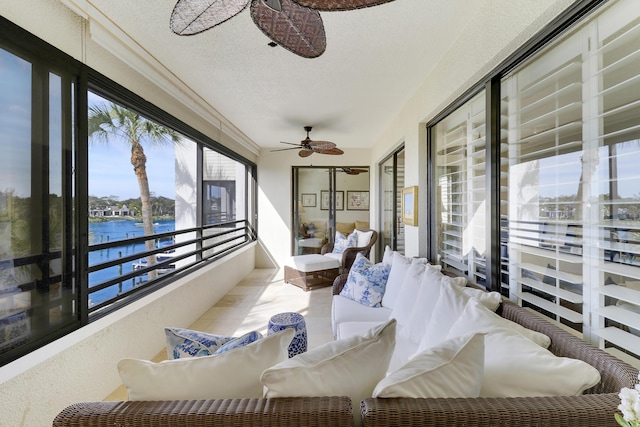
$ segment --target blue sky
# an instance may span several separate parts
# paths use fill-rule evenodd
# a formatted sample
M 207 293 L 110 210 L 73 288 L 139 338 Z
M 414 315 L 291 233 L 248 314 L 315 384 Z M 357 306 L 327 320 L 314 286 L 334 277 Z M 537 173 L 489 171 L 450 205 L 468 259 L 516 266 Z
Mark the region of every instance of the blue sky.
M 130 162 L 130 145 L 126 140 L 113 137 L 108 144 L 101 142 L 90 142 L 89 151 L 89 195 L 101 197 L 114 195 L 118 196 L 119 200 L 125 200 L 131 198 L 138 198 L 140 194 L 137 179 L 133 171 L 133 167 Z M 157 196 L 162 196 L 175 199 L 175 159 L 173 147 L 157 147 L 153 145 L 142 143 L 147 159 L 147 172 L 151 194 Z M 89 105 L 105 102 L 101 98 L 90 93 L 89 100 Z

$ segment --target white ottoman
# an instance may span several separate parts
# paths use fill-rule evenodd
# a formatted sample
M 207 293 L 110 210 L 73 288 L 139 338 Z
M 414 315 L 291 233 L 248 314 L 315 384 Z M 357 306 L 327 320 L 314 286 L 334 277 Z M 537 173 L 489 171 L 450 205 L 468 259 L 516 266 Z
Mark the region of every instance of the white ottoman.
M 307 291 L 313 287 L 326 286 L 331 286 L 334 280 L 339 273 L 340 267 L 340 262 L 335 259 L 318 254 L 309 254 L 290 257 L 285 264 L 284 277 L 285 282 L 298 286 Z

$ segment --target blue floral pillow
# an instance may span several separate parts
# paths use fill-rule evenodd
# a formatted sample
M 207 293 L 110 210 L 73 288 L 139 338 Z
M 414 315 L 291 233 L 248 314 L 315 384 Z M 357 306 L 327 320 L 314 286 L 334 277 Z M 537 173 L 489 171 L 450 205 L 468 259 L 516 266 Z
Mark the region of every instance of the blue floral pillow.
M 355 231 L 350 234 L 346 237 L 342 232 L 336 231 L 333 250 L 332 251 L 333 253 L 342 254 L 346 248 L 352 247 L 356 247 L 358 235 Z
M 175 359 L 187 357 L 208 356 L 214 354 L 217 349 L 234 339 L 234 337 L 221 336 L 203 332 L 180 328 L 168 327 L 165 330 L 167 357 L 170 359 Z
M 380 307 L 384 293 L 391 266 L 383 263 L 374 264 L 361 254 L 359 252 L 349 272 L 347 280 L 340 294 L 364 305 L 372 307 Z
M 245 346 L 262 338 L 263 338 L 262 334 L 257 331 L 252 331 L 238 338 L 235 338 L 220 347 L 216 350 L 214 354 L 219 354 Z

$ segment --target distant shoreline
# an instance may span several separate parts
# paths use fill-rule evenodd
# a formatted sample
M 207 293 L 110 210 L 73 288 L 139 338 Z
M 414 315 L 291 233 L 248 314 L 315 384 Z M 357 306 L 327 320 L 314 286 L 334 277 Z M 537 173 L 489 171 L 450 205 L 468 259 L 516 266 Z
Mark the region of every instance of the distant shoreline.
M 138 216 L 89 216 L 89 223 L 96 223 L 112 221 L 125 220 L 142 221 L 142 217 Z M 175 220 L 175 216 L 165 215 L 160 216 L 153 216 L 153 221 L 160 220 Z

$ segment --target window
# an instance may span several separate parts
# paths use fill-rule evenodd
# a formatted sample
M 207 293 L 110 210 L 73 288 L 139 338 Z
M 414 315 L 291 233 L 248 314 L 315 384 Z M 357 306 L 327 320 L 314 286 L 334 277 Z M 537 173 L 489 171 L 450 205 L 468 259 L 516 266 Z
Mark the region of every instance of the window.
M 640 58 L 640 13 L 632 0 L 610 1 L 583 21 L 550 41 L 540 36 L 536 53 L 527 58 L 516 58 L 489 78 L 500 84 L 487 84 L 485 90 L 456 103 L 430 126 L 436 169 L 430 173 L 438 190 L 438 212 L 431 222 L 438 241 L 437 259 L 445 268 L 456 271 L 552 319 L 620 357 L 640 357 L 640 173 L 636 164 L 640 154 L 640 117 L 637 113 L 640 102 L 638 62 Z M 486 246 L 481 237 L 492 224 L 499 224 L 499 245 Z M 482 256 L 501 267 L 484 278 L 482 272 Z M 490 165 L 483 164 L 485 149 L 498 154 L 499 160 Z M 494 169 L 490 188 L 483 187 L 485 165 Z M 484 141 L 484 123 L 495 123 L 496 131 Z M 492 99 L 491 111 L 483 111 L 484 99 Z M 486 209 L 481 204 L 494 199 L 498 202 Z
M 405 169 L 404 164 L 405 156 L 404 145 L 379 164 L 380 178 L 380 198 L 381 202 L 379 206 L 380 218 L 380 237 L 378 241 L 378 258 L 382 258 L 386 245 L 392 249 L 404 253 L 404 224 L 401 220 L 401 196 L 404 185 L 404 179 Z
M 0 364 L 5 364 L 135 300 L 170 283 L 174 279 L 257 239 L 254 223 L 256 216 L 255 165 L 38 39 L 0 18 L 0 90 L 3 94 L 0 100 L 0 148 L 4 154 L 0 159 Z
M 485 129 L 485 93 L 480 93 L 462 107 L 436 125 L 434 129 L 436 148 L 435 166 L 436 170 L 437 206 L 437 215 L 439 224 L 438 243 L 438 260 L 449 269 L 468 276 L 479 284 L 484 284 L 486 276 L 484 259 L 487 249 L 485 226 L 486 222 Z
M 71 182 L 73 139 L 71 135 L 71 104 L 75 89 L 71 76 L 37 62 L 33 62 L 0 48 L 0 90 L 3 95 L 0 104 L 1 113 L 0 148 L 4 154 L 0 157 L 0 285 L 0 353 L 14 357 L 20 353 L 22 348 L 32 348 L 42 341 L 79 321 L 78 292 L 74 275 L 73 254 L 74 249 L 72 219 L 70 215 L 73 198 Z

